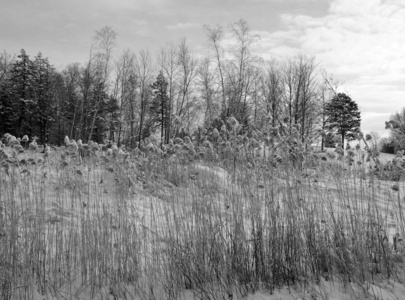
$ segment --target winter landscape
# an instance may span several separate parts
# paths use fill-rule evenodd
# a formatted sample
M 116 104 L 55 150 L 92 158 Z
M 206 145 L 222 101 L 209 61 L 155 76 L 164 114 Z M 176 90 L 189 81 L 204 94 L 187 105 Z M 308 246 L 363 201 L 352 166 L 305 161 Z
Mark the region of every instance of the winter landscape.
M 37 4 L 8 2 L 0 14 L 0 29 L 7 21 L 11 32 L 0 31 L 5 50 L 0 54 L 0 299 L 115 299 L 283 300 L 288 299 L 405 299 L 405 180 L 405 109 L 400 102 L 405 95 L 402 70 L 404 37 L 396 33 L 405 27 L 405 7 L 397 1 L 359 1 L 360 5 L 344 0 L 283 1 L 253 0 L 194 3 L 179 0 L 155 1 L 106 1 L 68 4 L 41 0 Z M 21 26 L 9 18 L 20 18 Z

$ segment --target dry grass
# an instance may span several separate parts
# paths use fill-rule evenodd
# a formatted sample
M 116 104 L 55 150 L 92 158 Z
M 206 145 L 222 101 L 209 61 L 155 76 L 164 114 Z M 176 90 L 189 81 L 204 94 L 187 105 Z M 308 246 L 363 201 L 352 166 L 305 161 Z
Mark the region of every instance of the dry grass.
M 77 157 L 60 158 L 61 150 L 52 152 L 44 161 L 38 152 L 26 152 L 0 169 L 0 286 L 1 299 L 32 299 L 37 295 L 46 295 L 47 299 L 180 299 L 191 293 L 196 299 L 241 299 L 260 290 L 275 293 L 284 286 L 306 291 L 315 284 L 340 282 L 345 286 L 355 285 L 361 287 L 378 283 L 385 279 L 401 282 L 404 250 L 402 239 L 404 228 L 403 208 L 404 186 L 402 182 L 393 183 L 379 180 L 368 172 L 367 166 L 354 164 L 351 168 L 344 162 L 325 159 L 299 169 L 290 163 L 279 162 L 277 166 L 265 160 L 257 160 L 254 165 L 232 161 L 209 162 L 204 160 L 189 162 L 179 159 L 166 159 L 156 155 L 135 154 L 126 159 L 96 155 L 82 160 Z M 311 299 L 327 299 L 324 294 L 318 293 Z M 365 287 L 364 294 L 372 293 Z

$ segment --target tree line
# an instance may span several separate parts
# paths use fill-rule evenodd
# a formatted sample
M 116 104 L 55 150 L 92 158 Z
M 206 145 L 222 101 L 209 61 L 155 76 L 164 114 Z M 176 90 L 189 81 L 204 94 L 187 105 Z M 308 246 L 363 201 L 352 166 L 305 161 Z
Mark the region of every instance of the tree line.
M 149 50 L 142 50 L 136 53 L 129 50 L 117 54 L 117 33 L 109 26 L 96 31 L 88 60 L 85 64 L 73 63 L 58 71 L 41 53 L 32 59 L 23 49 L 17 57 L 4 52 L 0 56 L 0 133 L 11 133 L 17 136 L 27 135 L 38 137 L 40 143 L 62 144 L 65 136 L 78 140 L 103 142 L 107 140 L 128 147 L 134 147 L 145 138 L 155 134 L 163 144 L 175 137 L 189 135 L 206 129 L 221 128 L 231 116 L 249 130 L 279 127 L 287 132 L 297 128 L 303 141 L 318 135 L 326 130 L 334 130 L 342 136 L 352 138 L 351 133 L 358 131 L 360 124 L 360 113 L 352 114 L 353 110 L 358 112 L 357 104 L 346 95 L 336 93 L 336 87 L 325 71 L 320 69 L 315 57 L 300 55 L 283 60 L 266 60 L 255 53 L 260 41 L 259 37 L 252 32 L 246 21 L 242 19 L 225 28 L 205 26 L 207 41 L 206 56 L 197 55 L 189 46 L 186 39 L 166 45 L 153 56 Z M 347 123 L 347 109 L 354 122 Z M 331 99 L 339 100 L 337 106 L 332 106 Z M 344 117 L 339 113 L 334 115 L 332 111 L 346 112 Z

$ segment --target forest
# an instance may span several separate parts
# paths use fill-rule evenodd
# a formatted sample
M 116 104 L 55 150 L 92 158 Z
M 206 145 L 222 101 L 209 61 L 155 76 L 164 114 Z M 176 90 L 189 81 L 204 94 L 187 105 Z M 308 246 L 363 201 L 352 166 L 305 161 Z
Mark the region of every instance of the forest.
M 205 26 L 207 41 L 204 55 L 193 51 L 185 39 L 163 46 L 154 54 L 145 49 L 135 53 L 128 49 L 118 54 L 118 35 L 112 28 L 107 26 L 95 32 L 88 61 L 84 63 L 72 63 L 57 71 L 41 51 L 32 58 L 23 50 L 16 56 L 3 51 L 0 57 L 0 133 L 9 133 L 21 137 L 26 134 L 32 139 L 36 137 L 41 144 L 45 143 L 61 145 L 65 136 L 78 140 L 115 143 L 119 146 L 134 148 L 147 137 L 154 136 L 163 144 L 176 137 L 201 136 L 201 132 L 226 125 L 228 118 L 233 117 L 245 128 L 245 132 L 252 128 L 279 127 L 289 132 L 293 126 L 299 126 L 301 140 L 317 138 L 321 132 L 335 125 L 328 117 L 326 105 L 336 94 L 340 84 L 317 62 L 315 57 L 302 54 L 282 60 L 276 59 L 267 60 L 256 54 L 260 44 L 260 37 L 252 33 L 246 21 L 242 19 L 225 28 Z

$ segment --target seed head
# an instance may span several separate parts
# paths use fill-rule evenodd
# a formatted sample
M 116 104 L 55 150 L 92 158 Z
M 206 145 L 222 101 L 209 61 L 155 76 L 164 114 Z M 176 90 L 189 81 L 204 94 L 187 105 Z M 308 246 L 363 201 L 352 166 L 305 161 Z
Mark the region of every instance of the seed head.
M 78 150 L 78 146 L 75 140 L 73 139 L 72 139 L 69 144 L 68 149 L 73 150 L 71 151 L 76 151 Z
M 202 146 L 209 149 L 212 149 L 212 144 L 207 140 L 203 142 Z
M 183 143 L 183 139 L 179 138 L 181 137 L 176 137 L 174 140 L 174 144 L 178 144 Z
M 227 121 L 229 125 L 233 128 L 236 128 L 239 124 L 239 122 L 233 117 L 229 117 Z
M 11 156 L 2 148 L 0 148 L 0 161 L 10 160 L 11 158 Z
M 155 147 L 152 143 L 150 143 L 146 146 L 146 150 L 150 152 L 155 152 L 156 148 Z
M 118 148 L 116 144 L 113 144 L 111 147 L 112 151 L 116 153 L 118 152 Z
M 212 133 L 212 135 L 214 138 L 218 138 L 219 136 L 219 132 L 215 127 Z
M 38 147 L 37 143 L 35 142 L 37 141 L 32 141 L 29 145 L 29 149 L 33 151 L 36 151 Z
M 11 135 L 10 135 L 8 139 L 8 145 L 10 146 L 19 145 L 20 143 L 16 137 Z
M 186 136 L 184 139 L 184 142 L 187 144 L 191 143 L 191 141 L 190 137 Z

